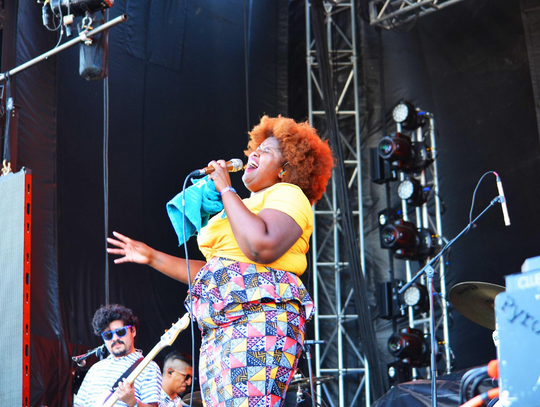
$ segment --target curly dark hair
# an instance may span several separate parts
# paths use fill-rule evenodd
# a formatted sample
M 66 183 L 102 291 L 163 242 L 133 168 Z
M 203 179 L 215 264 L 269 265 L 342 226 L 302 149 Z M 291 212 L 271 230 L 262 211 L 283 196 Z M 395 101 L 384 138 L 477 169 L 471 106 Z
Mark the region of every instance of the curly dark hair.
M 312 204 L 316 203 L 322 196 L 329 181 L 334 163 L 332 152 L 326 141 L 322 141 L 314 128 L 306 122 L 297 123 L 292 119 L 279 116 L 275 118 L 271 118 L 265 115 L 249 134 L 250 140 L 244 154 L 248 155 L 258 147 L 267 137 L 276 137 L 280 143 L 281 151 L 285 161 L 284 166 L 285 172 L 281 180 L 299 186 Z
M 139 323 L 138 318 L 133 314 L 132 310 L 121 305 L 117 304 L 111 304 L 104 306 L 104 305 L 99 308 L 94 315 L 92 323 L 94 334 L 98 336 L 107 329 L 111 322 L 118 320 L 122 320 L 125 326 L 130 325 L 134 327 L 138 331 Z

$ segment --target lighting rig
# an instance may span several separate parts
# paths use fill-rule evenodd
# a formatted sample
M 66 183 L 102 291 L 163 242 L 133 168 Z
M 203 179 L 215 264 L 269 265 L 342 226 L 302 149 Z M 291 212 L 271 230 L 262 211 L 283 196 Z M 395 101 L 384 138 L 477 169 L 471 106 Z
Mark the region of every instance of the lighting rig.
M 72 35 L 72 27 L 77 17 L 83 17 L 77 25 L 77 30 L 80 35 L 106 23 L 107 18 L 104 11 L 113 6 L 114 0 L 38 0 L 42 5 L 42 21 L 44 26 L 50 31 L 60 31 L 60 36 L 57 47 L 61 42 L 64 32 L 68 38 Z M 92 38 L 86 38 L 80 45 L 80 57 L 79 72 L 82 77 L 88 80 L 103 80 L 107 75 L 107 64 L 108 46 L 107 31 Z M 95 13 L 102 11 L 102 18 L 97 18 Z
M 369 6 L 370 25 L 380 27 L 386 29 L 393 29 L 397 31 L 406 31 L 413 27 L 418 19 L 425 15 L 442 9 L 463 0 L 370 0 Z
M 436 332 L 430 332 L 429 319 L 429 293 L 424 281 L 411 284 L 401 295 L 397 292 L 412 279 L 412 262 L 418 262 L 420 268 L 441 250 L 442 235 L 441 214 L 442 205 L 438 192 L 438 180 L 435 141 L 435 123 L 433 115 L 414 107 L 409 101 L 402 101 L 393 109 L 393 118 L 396 124 L 396 132 L 382 138 L 377 147 L 371 149 L 371 181 L 387 186 L 387 208 L 378 213 L 378 218 L 381 248 L 391 251 L 391 281 L 381 285 L 379 292 L 379 302 L 380 316 L 393 321 L 394 331 L 388 341 L 388 350 L 395 358 L 395 362 L 389 365 L 388 374 L 392 383 L 411 380 L 420 377 L 419 369 L 428 367 L 430 363 L 431 334 L 436 336 L 438 362 L 445 354 L 446 374 L 451 372 L 451 354 L 448 338 L 448 318 L 446 300 L 438 301 L 441 311 L 437 314 L 440 320 L 437 326 L 442 328 L 444 340 L 438 340 Z M 393 259 L 405 261 L 406 281 L 394 279 Z M 441 292 L 433 297 L 446 298 L 444 275 L 444 262 L 440 262 L 438 279 Z M 398 207 L 392 207 L 391 185 L 396 185 L 400 203 Z M 426 377 L 430 377 L 430 371 L 426 370 Z

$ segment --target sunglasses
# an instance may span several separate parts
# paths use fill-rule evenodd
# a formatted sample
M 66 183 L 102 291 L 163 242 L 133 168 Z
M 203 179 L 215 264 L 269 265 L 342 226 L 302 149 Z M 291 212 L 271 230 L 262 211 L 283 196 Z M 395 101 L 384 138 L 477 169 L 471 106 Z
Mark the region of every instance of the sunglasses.
M 185 373 L 171 368 L 171 370 L 185 376 L 185 381 L 189 381 L 187 380 L 192 379 L 192 376 L 189 374 L 187 374 Z
M 119 338 L 124 337 L 127 333 L 127 329 L 132 327 L 133 326 L 129 325 L 116 329 L 117 330 L 108 331 L 101 333 L 101 337 L 102 336 L 104 340 L 109 341 L 113 339 L 114 334 L 116 334 Z

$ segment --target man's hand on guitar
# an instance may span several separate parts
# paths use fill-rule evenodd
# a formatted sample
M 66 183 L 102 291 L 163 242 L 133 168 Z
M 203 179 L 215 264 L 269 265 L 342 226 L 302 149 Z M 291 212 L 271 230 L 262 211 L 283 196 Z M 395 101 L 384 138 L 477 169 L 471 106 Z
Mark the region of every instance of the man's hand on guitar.
M 135 393 L 133 384 L 129 384 L 124 377 L 123 381 L 118 384 L 118 387 L 115 392 L 115 396 L 120 400 L 125 403 L 129 406 L 134 406 L 137 404 L 137 400 L 135 397 Z

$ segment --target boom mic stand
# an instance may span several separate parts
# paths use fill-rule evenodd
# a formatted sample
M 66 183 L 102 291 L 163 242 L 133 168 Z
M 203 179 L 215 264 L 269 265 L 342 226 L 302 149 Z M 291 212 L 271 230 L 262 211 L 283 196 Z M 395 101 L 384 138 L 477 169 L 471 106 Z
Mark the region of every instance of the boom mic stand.
M 399 290 L 397 294 L 402 295 L 422 274 L 426 274 L 430 308 L 430 316 L 429 320 L 430 324 L 431 342 L 431 396 L 432 400 L 431 407 L 437 407 L 437 390 L 436 385 L 437 367 L 437 363 L 436 359 L 437 355 L 437 342 L 435 332 L 435 323 L 434 306 L 433 293 L 434 295 L 433 279 L 435 272 L 434 267 L 442 256 L 452 245 L 456 241 L 464 234 L 470 230 L 473 224 L 493 206 L 497 203 L 504 203 L 504 196 L 496 196 L 490 203 L 477 217 L 473 220 L 454 238 L 446 244 L 438 254 L 431 259 L 423 268 L 418 271 L 416 275 Z

